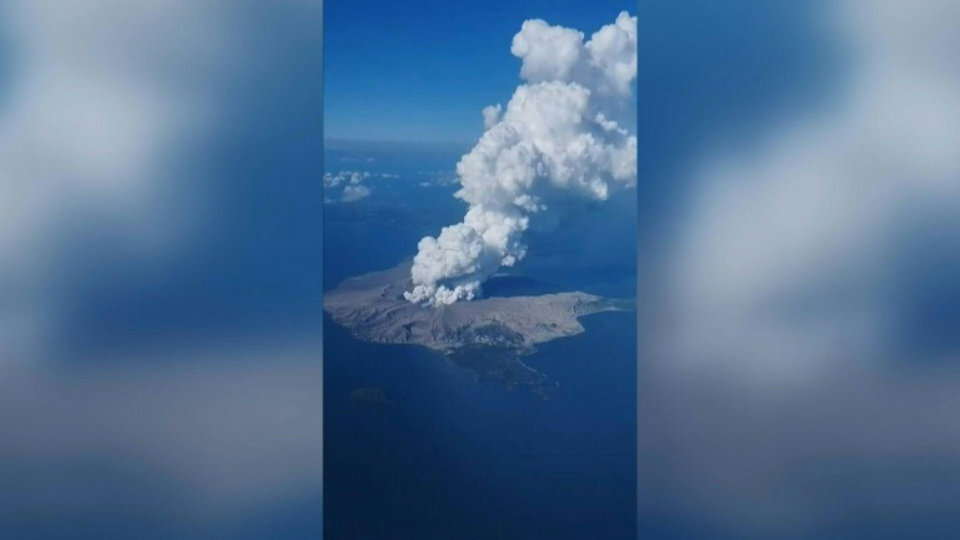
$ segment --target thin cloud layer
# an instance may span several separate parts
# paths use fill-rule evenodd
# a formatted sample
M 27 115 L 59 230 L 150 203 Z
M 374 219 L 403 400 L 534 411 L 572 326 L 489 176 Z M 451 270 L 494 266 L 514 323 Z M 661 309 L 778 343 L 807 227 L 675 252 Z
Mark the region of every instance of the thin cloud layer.
M 637 174 L 633 84 L 636 78 L 636 18 L 622 12 L 613 24 L 605 26 L 584 43 L 584 33 L 537 20 L 525 21 L 513 40 L 511 52 L 522 60 L 521 77 L 527 82 L 519 86 L 504 110 L 499 104 L 483 109 L 485 132 L 475 147 L 458 162 L 457 171 L 462 187 L 455 196 L 470 205 L 462 222 L 443 228 L 438 236 L 422 238 L 412 268 L 413 289 L 404 294 L 410 302 L 438 306 L 479 296 L 483 282 L 503 266 L 512 266 L 526 255 L 527 248 L 522 235 L 532 226 L 558 220 L 574 200 L 602 201 L 635 184 Z
M 350 184 L 357 185 L 371 177 L 371 173 L 366 171 L 340 171 L 336 173 L 332 173 L 328 172 L 324 174 L 323 178 L 324 188 L 336 188 L 343 184 Z

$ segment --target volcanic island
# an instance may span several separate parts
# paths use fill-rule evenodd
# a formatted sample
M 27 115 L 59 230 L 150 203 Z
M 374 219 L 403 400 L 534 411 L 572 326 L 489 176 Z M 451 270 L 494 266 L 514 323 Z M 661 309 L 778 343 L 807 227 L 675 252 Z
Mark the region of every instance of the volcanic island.
M 633 311 L 635 304 L 633 299 L 607 298 L 582 292 L 563 292 L 531 296 L 491 297 L 436 307 L 414 304 L 404 298 L 403 293 L 413 287 L 410 275 L 411 262 L 406 261 L 393 268 L 346 279 L 334 289 L 324 294 L 324 309 L 335 322 L 349 330 L 355 338 L 373 343 L 419 345 L 441 353 L 455 362 L 474 371 L 482 378 L 499 380 L 511 386 L 523 383 L 545 398 L 551 390 L 544 375 L 523 363 L 522 357 L 533 352 L 535 346 L 555 339 L 575 335 L 585 331 L 578 318 L 605 311 Z

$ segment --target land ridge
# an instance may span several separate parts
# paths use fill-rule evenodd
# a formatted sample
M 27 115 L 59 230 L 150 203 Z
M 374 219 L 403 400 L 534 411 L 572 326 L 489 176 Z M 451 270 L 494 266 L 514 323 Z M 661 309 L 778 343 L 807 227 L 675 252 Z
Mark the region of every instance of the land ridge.
M 390 344 L 415 344 L 446 353 L 472 347 L 485 346 L 518 350 L 528 350 L 541 343 L 581 333 L 584 329 L 578 318 L 592 314 L 607 311 L 625 311 L 633 309 L 633 300 L 607 298 L 579 291 L 552 293 L 535 296 L 493 297 L 461 302 L 439 307 L 426 307 L 407 302 L 402 293 L 411 288 L 410 261 L 406 261 L 392 268 L 346 279 L 334 289 L 324 294 L 324 308 L 337 323 L 347 328 L 356 338 L 370 342 Z

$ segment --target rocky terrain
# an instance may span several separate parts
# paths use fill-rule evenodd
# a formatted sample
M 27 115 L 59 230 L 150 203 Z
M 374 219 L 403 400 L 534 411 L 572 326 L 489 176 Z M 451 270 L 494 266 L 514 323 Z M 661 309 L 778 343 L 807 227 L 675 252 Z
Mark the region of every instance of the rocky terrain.
M 324 295 L 324 308 L 337 323 L 349 329 L 356 338 L 371 342 L 420 345 L 442 352 L 451 352 L 468 347 L 487 346 L 518 350 L 530 349 L 536 344 L 584 332 L 578 318 L 598 312 L 633 309 L 633 300 L 609 299 L 581 292 L 569 292 L 531 296 L 491 297 L 439 307 L 425 307 L 413 304 L 403 298 L 403 292 L 410 289 L 410 262 L 405 262 L 393 268 L 348 279 Z

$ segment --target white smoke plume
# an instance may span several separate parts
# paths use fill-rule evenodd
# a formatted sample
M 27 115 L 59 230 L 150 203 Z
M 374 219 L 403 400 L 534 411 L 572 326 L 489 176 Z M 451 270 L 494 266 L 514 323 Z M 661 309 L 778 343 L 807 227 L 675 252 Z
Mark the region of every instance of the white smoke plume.
M 413 290 L 404 294 L 409 301 L 425 305 L 439 306 L 478 297 L 483 282 L 502 266 L 512 266 L 527 254 L 523 234 L 535 220 L 547 222 L 558 218 L 558 212 L 569 199 L 606 200 L 614 193 L 636 185 L 635 84 L 637 65 L 637 19 L 622 11 L 614 23 L 603 27 L 584 43 L 584 33 L 537 20 L 527 20 L 513 39 L 511 53 L 523 60 L 520 75 L 526 82 L 518 87 L 504 110 L 499 104 L 482 110 L 486 130 L 475 147 L 458 162 L 457 171 L 462 188 L 454 195 L 470 205 L 462 222 L 443 228 L 438 237 L 425 237 L 419 243 L 412 269 Z

